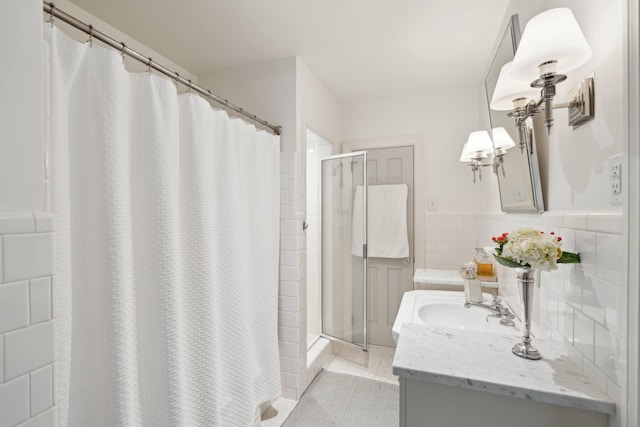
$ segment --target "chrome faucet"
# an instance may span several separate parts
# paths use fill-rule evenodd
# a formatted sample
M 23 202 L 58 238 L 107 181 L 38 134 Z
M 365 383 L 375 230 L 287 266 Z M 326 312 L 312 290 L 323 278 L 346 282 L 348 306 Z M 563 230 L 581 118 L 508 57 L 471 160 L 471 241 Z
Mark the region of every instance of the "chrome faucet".
M 492 316 L 500 319 L 499 324 L 507 326 L 512 326 L 515 324 L 513 320 L 515 316 L 508 308 L 502 305 L 502 300 L 494 293 L 492 303 L 489 305 L 481 303 L 469 302 L 465 302 L 464 306 L 467 308 L 474 306 L 490 311 L 492 313 L 488 316 Z

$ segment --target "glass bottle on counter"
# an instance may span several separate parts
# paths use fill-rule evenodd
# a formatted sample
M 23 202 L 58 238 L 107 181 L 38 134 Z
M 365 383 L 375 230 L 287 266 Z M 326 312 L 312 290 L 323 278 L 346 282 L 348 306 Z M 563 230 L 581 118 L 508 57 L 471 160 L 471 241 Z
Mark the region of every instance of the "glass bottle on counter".
M 477 276 L 493 276 L 493 261 L 492 256 L 485 251 L 484 248 L 476 248 L 476 255 L 474 261 L 477 266 Z

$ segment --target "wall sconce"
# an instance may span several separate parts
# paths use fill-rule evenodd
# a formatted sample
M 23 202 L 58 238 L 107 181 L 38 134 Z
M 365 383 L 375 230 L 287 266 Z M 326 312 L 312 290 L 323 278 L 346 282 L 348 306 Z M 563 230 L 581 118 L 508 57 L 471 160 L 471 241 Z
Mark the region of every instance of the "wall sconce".
M 513 61 L 503 66 L 491 102 L 491 108 L 495 110 L 513 110 L 508 114 L 515 119 L 519 134 L 521 149 L 528 144 L 528 131 L 525 124 L 526 119 L 534 116 L 544 109 L 545 113 L 545 123 L 549 133 L 553 122 L 553 101 L 556 94 L 556 85 L 566 79 L 565 74 L 584 65 L 591 58 L 591 50 L 572 12 L 567 8 L 559 8 L 546 11 L 532 18 L 527 24 Z M 568 104 L 556 106 L 569 108 L 569 124 L 575 127 L 593 118 L 593 77 L 589 77 L 578 88 Z M 529 89 L 521 81 L 531 82 Z
M 515 146 L 515 143 L 504 127 L 498 127 L 492 129 L 493 142 L 495 153 L 494 152 L 493 170 L 496 175 L 498 174 L 498 169 L 501 169 L 502 176 L 506 177 L 503 163 L 504 157 L 507 153 L 507 150 Z
M 482 167 L 487 167 L 491 166 L 494 173 L 497 174 L 500 168 L 504 177 L 505 175 L 503 161 L 503 157 L 507 154 L 507 150 L 515 146 L 515 143 L 504 127 L 492 128 L 493 142 L 487 131 L 476 131 L 471 133 L 466 143 L 464 144 L 460 159 L 461 162 L 468 163 L 472 170 L 473 174 L 473 182 L 476 183 L 476 172 L 478 172 L 478 178 L 482 181 Z M 489 154 L 493 154 L 494 158 L 492 162 L 484 163 L 484 160 L 489 158 Z
M 479 179 L 482 180 L 482 167 L 488 166 L 491 164 L 483 164 L 483 160 L 488 158 L 488 154 L 493 152 L 493 143 L 487 131 L 482 130 L 470 133 L 467 142 L 464 144 L 461 156 L 459 161 L 470 164 L 473 174 L 473 182 L 476 183 L 476 172 L 478 172 Z
M 490 108 L 494 110 L 501 111 L 512 110 L 507 115 L 514 118 L 519 137 L 519 145 L 522 154 L 528 144 L 529 136 L 529 131 L 526 125 L 526 119 L 535 115 L 539 112 L 539 108 L 542 98 L 537 101 L 528 101 L 531 99 L 535 99 L 540 92 L 536 89 L 531 87 L 522 81 L 513 79 L 511 75 L 512 62 L 507 62 L 501 69 L 491 101 Z

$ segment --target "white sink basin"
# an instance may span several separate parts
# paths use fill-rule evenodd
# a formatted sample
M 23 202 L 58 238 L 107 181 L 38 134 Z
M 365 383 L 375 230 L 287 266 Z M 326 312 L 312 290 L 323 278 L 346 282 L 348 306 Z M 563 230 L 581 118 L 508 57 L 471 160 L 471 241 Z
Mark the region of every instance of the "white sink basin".
M 488 316 L 490 312 L 477 308 L 465 308 L 463 304 L 443 303 L 434 303 L 420 306 L 418 309 L 418 316 L 424 323 L 436 326 L 442 326 L 454 328 L 477 330 L 479 326 L 488 321 Z
M 482 308 L 474 307 L 465 308 L 464 292 L 425 290 L 405 292 L 399 310 L 392 329 L 393 338 L 397 342 L 403 323 L 417 323 L 459 329 L 473 330 L 520 337 L 521 332 L 520 325 L 516 317 L 514 326 L 507 326 L 499 324 L 499 319 L 492 316 L 488 316 L 490 312 Z M 485 304 L 490 304 L 492 299 L 491 295 L 483 294 Z

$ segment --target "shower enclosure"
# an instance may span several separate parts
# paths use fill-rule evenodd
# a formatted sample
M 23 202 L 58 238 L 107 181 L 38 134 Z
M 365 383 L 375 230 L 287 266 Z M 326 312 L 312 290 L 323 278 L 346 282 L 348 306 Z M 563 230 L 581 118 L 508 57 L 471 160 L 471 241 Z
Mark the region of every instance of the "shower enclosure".
M 321 334 L 358 346 L 365 350 L 368 348 L 366 312 L 367 224 L 367 188 L 366 171 L 367 165 L 366 152 L 357 152 L 324 158 L 321 162 L 321 243 L 322 319 Z

